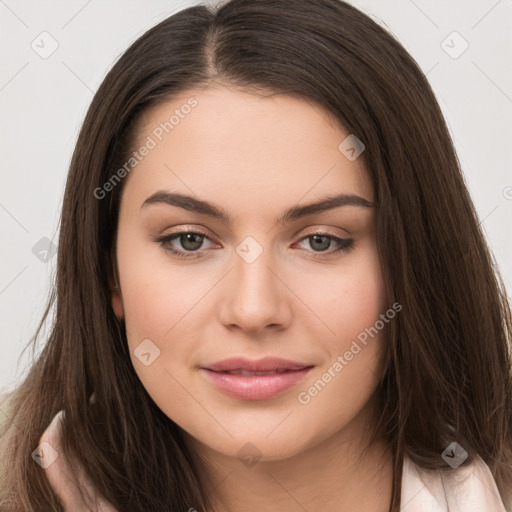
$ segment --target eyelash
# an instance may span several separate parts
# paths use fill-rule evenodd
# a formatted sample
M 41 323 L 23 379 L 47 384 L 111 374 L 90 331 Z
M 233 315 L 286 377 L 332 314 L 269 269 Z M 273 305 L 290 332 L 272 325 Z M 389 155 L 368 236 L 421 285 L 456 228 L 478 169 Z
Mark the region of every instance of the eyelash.
M 210 240 L 210 238 L 205 233 L 190 230 L 192 231 L 182 231 L 154 238 L 153 241 L 158 243 L 168 252 L 181 259 L 187 259 L 198 258 L 197 254 L 201 254 L 206 250 L 184 251 L 179 251 L 169 246 L 168 243 L 175 239 L 179 239 L 182 235 L 191 234 L 198 235 Z M 328 233 L 316 232 L 299 239 L 299 243 L 315 236 L 319 236 L 326 237 L 339 244 L 338 248 L 329 252 L 325 251 L 311 251 L 316 255 L 313 257 L 321 257 L 325 255 L 330 255 L 341 252 L 349 253 L 354 247 L 354 239 L 345 239 Z

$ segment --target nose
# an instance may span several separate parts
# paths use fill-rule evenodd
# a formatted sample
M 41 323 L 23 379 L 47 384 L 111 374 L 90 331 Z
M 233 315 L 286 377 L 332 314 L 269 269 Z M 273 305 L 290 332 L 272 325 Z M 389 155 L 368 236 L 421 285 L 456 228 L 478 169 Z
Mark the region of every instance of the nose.
M 279 270 L 265 250 L 256 260 L 249 263 L 235 253 L 233 257 L 234 268 L 226 278 L 223 291 L 223 299 L 218 310 L 219 318 L 222 324 L 230 329 L 239 328 L 245 332 L 254 334 L 270 330 L 279 330 L 288 327 L 292 316 L 291 301 L 293 296 L 283 282 L 283 277 L 279 275 Z

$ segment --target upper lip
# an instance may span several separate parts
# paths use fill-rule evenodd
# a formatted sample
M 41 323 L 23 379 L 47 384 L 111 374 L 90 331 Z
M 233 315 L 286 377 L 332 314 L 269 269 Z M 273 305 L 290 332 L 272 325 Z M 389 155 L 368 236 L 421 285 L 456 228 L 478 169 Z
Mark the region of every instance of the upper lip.
M 264 372 L 282 370 L 297 370 L 311 367 L 314 365 L 296 362 L 280 358 L 272 357 L 266 357 L 256 360 L 252 360 L 241 357 L 233 357 L 202 367 L 206 369 L 217 372 L 240 370 L 244 370 L 256 372 L 260 371 Z

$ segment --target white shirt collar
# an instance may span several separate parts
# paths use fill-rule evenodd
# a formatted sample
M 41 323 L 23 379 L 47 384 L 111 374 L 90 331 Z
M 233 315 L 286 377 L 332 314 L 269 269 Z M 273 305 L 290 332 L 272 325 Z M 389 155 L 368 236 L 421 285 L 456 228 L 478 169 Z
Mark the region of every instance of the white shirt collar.
M 425 470 L 416 464 L 406 455 L 404 459 L 402 482 L 401 512 L 506 512 L 494 479 L 489 468 L 478 455 L 471 465 L 458 467 L 445 472 Z

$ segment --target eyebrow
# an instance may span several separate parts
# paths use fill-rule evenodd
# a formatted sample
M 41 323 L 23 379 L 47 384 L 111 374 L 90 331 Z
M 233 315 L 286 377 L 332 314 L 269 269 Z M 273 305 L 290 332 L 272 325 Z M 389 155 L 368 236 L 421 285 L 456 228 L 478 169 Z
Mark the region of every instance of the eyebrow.
M 375 204 L 362 197 L 352 194 L 340 194 L 335 196 L 329 196 L 317 202 L 304 205 L 291 207 L 274 221 L 278 224 L 283 224 L 303 217 L 320 213 L 332 209 L 344 206 L 352 206 L 368 208 L 372 208 Z M 179 207 L 189 211 L 217 218 L 225 223 L 231 223 L 230 215 L 223 209 L 209 202 L 197 199 L 191 196 L 177 193 L 172 193 L 162 190 L 156 192 L 146 199 L 141 206 L 141 209 L 149 205 L 156 204 L 164 204 Z

